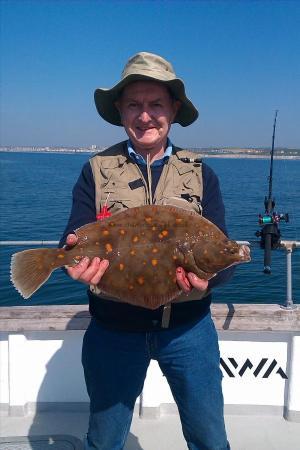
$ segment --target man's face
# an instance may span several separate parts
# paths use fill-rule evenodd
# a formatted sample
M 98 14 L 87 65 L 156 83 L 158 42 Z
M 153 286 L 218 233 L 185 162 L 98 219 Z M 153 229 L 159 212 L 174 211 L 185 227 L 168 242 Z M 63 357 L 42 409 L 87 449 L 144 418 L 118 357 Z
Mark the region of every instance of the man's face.
M 149 81 L 138 81 L 130 84 L 125 87 L 119 100 L 116 105 L 120 112 L 122 123 L 128 136 L 132 142 L 135 149 L 143 153 L 149 152 L 155 154 L 164 151 L 171 124 L 181 103 L 172 99 L 167 88 L 162 83 Z

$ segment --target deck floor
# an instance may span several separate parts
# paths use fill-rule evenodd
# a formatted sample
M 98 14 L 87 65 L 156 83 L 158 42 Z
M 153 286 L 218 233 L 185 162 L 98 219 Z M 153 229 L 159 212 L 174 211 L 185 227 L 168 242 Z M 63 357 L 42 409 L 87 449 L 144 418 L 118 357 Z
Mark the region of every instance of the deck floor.
M 300 450 L 300 423 L 289 422 L 278 416 L 257 416 L 225 415 L 226 426 L 232 450 Z M 28 415 L 24 417 L 14 417 L 0 416 L 0 437 L 15 436 L 29 436 L 51 434 L 66 434 L 82 439 L 87 429 L 88 413 L 61 413 L 45 412 L 34 415 Z M 162 416 L 158 419 L 141 419 L 135 414 L 127 443 L 124 450 L 183 450 L 187 449 L 182 433 L 179 419 L 176 414 Z

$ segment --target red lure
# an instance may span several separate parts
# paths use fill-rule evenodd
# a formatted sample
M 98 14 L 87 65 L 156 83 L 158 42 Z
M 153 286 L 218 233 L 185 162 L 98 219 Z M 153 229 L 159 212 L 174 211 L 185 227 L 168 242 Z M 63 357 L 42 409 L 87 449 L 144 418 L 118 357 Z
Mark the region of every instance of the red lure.
M 96 219 L 98 220 L 102 220 L 111 216 L 112 215 L 111 212 L 108 211 L 108 205 L 107 207 L 108 200 L 110 193 L 108 193 L 108 195 L 104 205 L 102 209 L 100 204 L 100 210 L 98 214 L 96 215 Z
M 96 219 L 98 220 L 102 220 L 106 218 L 111 216 L 112 215 L 108 210 L 107 204 L 106 206 L 105 204 L 101 210 L 100 210 L 99 214 L 96 215 Z

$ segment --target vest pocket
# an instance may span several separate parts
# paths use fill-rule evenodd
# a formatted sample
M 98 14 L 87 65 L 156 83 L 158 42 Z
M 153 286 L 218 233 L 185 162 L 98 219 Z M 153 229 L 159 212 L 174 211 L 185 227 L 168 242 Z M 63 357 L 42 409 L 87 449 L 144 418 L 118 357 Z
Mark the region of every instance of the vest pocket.
M 193 201 L 189 201 L 179 196 L 175 196 L 167 197 L 165 196 L 160 199 L 160 201 L 156 202 L 157 204 L 173 206 L 179 207 L 185 209 L 185 210 L 194 211 L 200 214 L 202 213 L 202 209 L 200 204 L 198 204 L 196 200 L 192 197 L 190 197 Z
M 131 208 L 139 205 L 135 205 L 133 201 L 129 199 L 122 199 L 118 198 L 117 200 L 111 199 L 109 199 L 108 204 L 108 209 L 112 214 L 126 209 Z
M 141 206 L 145 204 L 145 199 L 144 186 L 142 186 L 138 189 L 132 190 L 127 182 L 118 180 L 115 176 L 114 178 L 109 180 L 105 185 L 101 187 L 101 206 L 105 204 L 107 199 L 108 210 L 113 213 L 126 209 L 134 207 Z

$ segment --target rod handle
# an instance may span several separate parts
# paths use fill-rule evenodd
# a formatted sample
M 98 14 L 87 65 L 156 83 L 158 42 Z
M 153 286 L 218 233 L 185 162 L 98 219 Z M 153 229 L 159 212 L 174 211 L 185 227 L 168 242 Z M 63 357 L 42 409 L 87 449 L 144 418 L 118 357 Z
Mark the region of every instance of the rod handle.
M 271 274 L 271 234 L 267 233 L 265 237 L 264 252 L 264 267 L 263 272 L 266 274 Z

